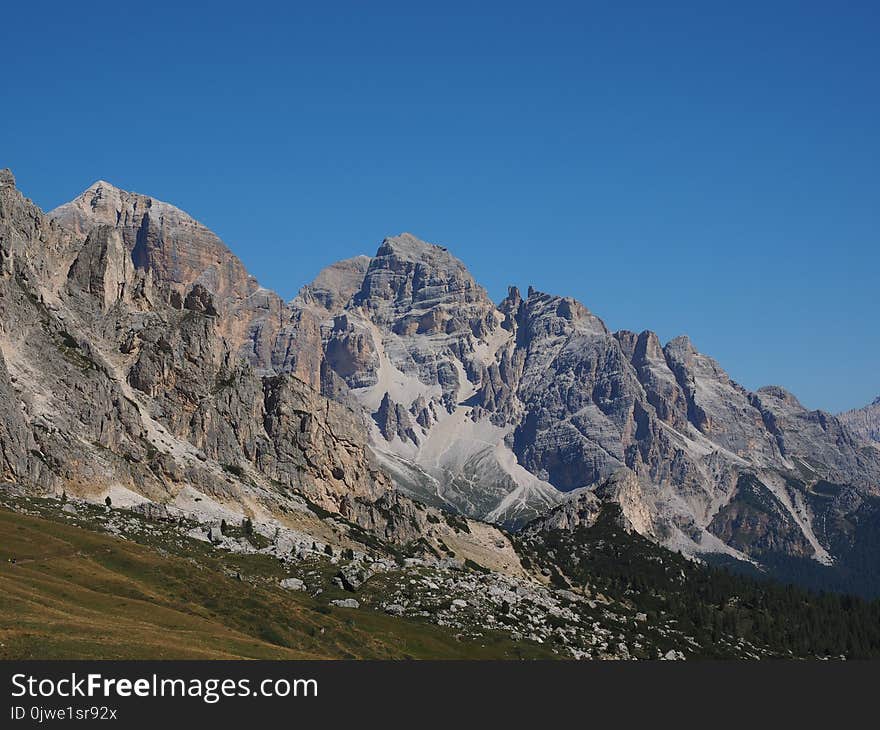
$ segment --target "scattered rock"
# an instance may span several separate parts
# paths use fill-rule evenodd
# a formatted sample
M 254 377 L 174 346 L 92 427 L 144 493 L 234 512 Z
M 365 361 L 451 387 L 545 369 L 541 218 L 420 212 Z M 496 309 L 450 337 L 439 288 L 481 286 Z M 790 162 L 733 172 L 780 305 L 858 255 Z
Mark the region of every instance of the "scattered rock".
M 330 601 L 330 605 L 331 605 L 343 608 L 349 608 L 356 609 L 360 607 L 360 603 L 355 599 L 351 598 L 345 599 L 338 599 Z

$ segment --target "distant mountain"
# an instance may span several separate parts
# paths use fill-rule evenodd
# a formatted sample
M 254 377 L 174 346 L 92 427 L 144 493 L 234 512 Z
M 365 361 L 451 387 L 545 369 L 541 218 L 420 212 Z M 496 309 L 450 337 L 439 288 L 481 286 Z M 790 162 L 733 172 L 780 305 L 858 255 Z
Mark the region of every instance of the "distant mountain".
M 750 393 L 684 336 L 663 344 L 653 332 L 613 332 L 580 302 L 530 288 L 525 298 L 515 288 L 497 305 L 451 252 L 407 233 L 384 239 L 375 254 L 331 264 L 290 303 L 261 287 L 216 235 L 173 206 L 99 182 L 47 216 L 22 197 L 8 171 L 0 179 L 0 315 L 0 476 L 40 490 L 165 503 L 206 511 L 210 505 L 245 504 L 281 516 L 301 497 L 391 540 L 442 534 L 409 499 L 515 529 L 574 529 L 591 526 L 606 504 L 617 505 L 626 528 L 687 555 L 714 554 L 741 561 L 778 565 L 781 559 L 821 566 L 846 563 L 878 513 L 880 453 L 853 434 L 850 418 L 805 409 L 792 394 L 774 385 Z
M 880 444 L 880 396 L 870 404 L 862 408 L 852 410 L 839 414 L 840 420 L 847 425 L 850 430 L 864 440 Z

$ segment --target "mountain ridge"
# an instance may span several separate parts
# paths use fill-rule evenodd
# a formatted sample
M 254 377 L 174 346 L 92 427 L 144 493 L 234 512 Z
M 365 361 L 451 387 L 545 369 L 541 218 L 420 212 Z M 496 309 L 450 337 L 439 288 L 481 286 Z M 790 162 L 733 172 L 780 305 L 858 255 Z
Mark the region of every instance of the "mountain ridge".
M 850 410 L 837 415 L 858 436 L 880 448 L 880 395 L 869 404 L 861 408 Z
M 261 287 L 219 238 L 175 207 L 98 182 L 70 203 L 60 206 L 46 224 L 51 242 L 38 262 L 43 297 L 62 310 L 71 290 L 99 304 L 106 326 L 130 327 L 125 340 L 114 345 L 128 363 L 121 379 L 148 395 L 159 424 L 171 423 L 185 453 L 219 423 L 250 422 L 248 400 L 262 377 L 266 408 L 274 401 L 271 379 L 294 375 L 322 398 L 355 414 L 361 449 L 377 458 L 373 480 L 383 471 L 400 491 L 426 504 L 517 528 L 559 505 L 574 510 L 563 521 L 571 527 L 594 519 L 603 500 L 619 504 L 633 529 L 660 543 L 693 555 L 715 551 L 749 562 L 777 553 L 830 564 L 846 553 L 850 522 L 867 511 L 880 490 L 880 457 L 833 415 L 807 409 L 779 385 L 749 391 L 733 381 L 715 360 L 699 352 L 685 335 L 661 344 L 655 332 L 613 331 L 574 298 L 543 293 L 530 286 L 525 300 L 514 286 L 497 305 L 448 248 L 426 243 L 407 233 L 385 238 L 373 257 L 356 257 L 328 266 L 289 303 Z M 246 434 L 229 432 L 212 454 L 242 449 L 245 473 L 277 475 L 258 442 Z M 204 374 L 186 363 L 207 358 L 216 372 L 217 390 L 194 386 Z M 335 510 L 343 503 L 323 488 L 334 467 L 317 476 L 315 495 Z M 251 394 L 234 402 L 215 403 L 229 381 Z M 22 424 L 12 415 L 5 426 L 11 443 L 22 443 Z M 105 331 L 72 338 L 87 355 Z M 376 498 L 365 483 L 360 497 Z M 296 397 L 315 407 L 303 390 Z

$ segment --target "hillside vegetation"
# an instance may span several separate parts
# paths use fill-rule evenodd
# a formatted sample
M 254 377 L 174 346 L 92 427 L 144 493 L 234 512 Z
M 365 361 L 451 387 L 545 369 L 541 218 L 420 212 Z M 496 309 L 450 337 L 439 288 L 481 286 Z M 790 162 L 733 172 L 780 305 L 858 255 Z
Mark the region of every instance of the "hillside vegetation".
M 457 640 L 453 634 L 429 624 L 368 611 L 331 607 L 300 592 L 284 591 L 276 583 L 284 574 L 277 561 L 266 556 L 226 554 L 194 540 L 168 540 L 167 549 L 137 543 L 46 518 L 0 509 L 0 659 L 92 658 L 101 659 L 173 659 L 492 658 L 553 657 L 539 646 L 498 637 L 485 637 L 481 643 Z M 38 510 L 40 501 L 29 500 Z

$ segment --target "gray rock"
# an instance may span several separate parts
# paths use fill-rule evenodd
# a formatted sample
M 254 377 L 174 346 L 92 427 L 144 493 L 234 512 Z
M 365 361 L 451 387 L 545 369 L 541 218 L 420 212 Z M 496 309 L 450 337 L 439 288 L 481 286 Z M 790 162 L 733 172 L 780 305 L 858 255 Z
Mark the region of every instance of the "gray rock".
M 870 404 L 862 408 L 849 411 L 839 414 L 839 419 L 858 437 L 866 441 L 880 444 L 880 396 Z
M 405 442 L 410 441 L 417 445 L 419 441 L 408 412 L 401 404 L 395 403 L 390 399 L 388 391 L 386 392 L 377 411 L 373 417 L 386 441 L 392 441 L 395 436 Z
M 345 599 L 339 599 L 330 601 L 330 605 L 331 605 L 343 608 L 349 608 L 356 609 L 360 607 L 360 603 L 355 599 L 351 598 Z
M 337 577 L 339 578 L 344 589 L 353 592 L 357 591 L 366 580 L 370 577 L 371 573 L 370 569 L 360 564 L 354 563 L 350 563 L 341 568 Z
M 144 502 L 131 507 L 131 511 L 137 514 L 142 515 L 145 519 L 153 521 L 171 521 L 176 518 L 169 512 L 167 505 L 150 502 Z

